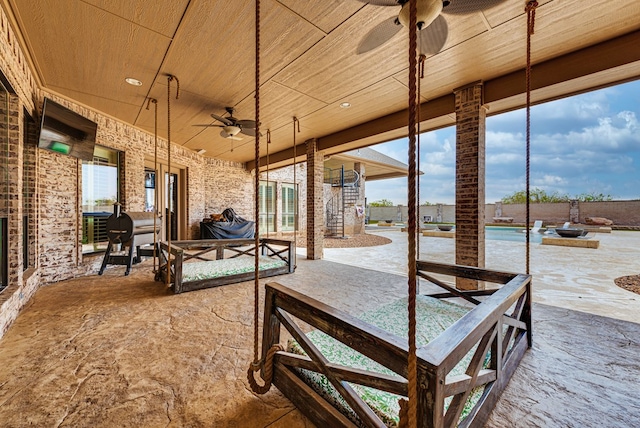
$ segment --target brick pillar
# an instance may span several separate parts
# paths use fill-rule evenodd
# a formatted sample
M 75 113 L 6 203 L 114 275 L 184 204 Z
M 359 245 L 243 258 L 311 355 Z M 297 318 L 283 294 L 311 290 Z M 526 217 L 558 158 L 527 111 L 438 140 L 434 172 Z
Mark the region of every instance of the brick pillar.
M 574 199 L 570 201 L 569 215 L 569 219 L 571 223 L 578 224 L 580 223 L 580 218 L 579 201 L 575 199 Z
M 483 106 L 482 94 L 483 88 L 481 83 L 475 83 L 468 86 L 455 90 L 456 132 L 456 214 L 456 264 L 480 267 L 485 267 L 485 124 L 486 112 Z M 474 280 L 458 279 L 456 283 L 458 289 L 483 289 L 485 285 Z
M 8 285 L 21 285 L 23 280 L 23 244 L 22 239 L 23 235 L 22 202 L 23 195 L 22 188 L 22 176 L 23 154 L 21 138 L 22 109 L 17 95 L 10 94 L 8 101 L 8 159 L 9 181 L 7 185 L 8 233 Z
M 317 139 L 311 139 L 306 142 L 307 152 L 307 193 L 306 197 L 307 207 L 307 259 L 315 260 L 323 258 L 324 218 L 324 204 L 323 193 L 324 171 L 324 158 L 323 154 L 317 151 Z
M 497 201 L 496 203 L 495 201 L 495 212 L 494 210 L 495 217 L 502 217 L 502 203 L 501 201 Z

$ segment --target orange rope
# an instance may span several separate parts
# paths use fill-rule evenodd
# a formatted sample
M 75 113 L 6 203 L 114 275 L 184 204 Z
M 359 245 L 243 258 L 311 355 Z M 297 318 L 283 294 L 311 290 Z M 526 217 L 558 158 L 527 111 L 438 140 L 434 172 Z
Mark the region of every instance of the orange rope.
M 259 311 L 259 243 L 259 225 L 260 221 L 259 216 L 259 182 L 260 160 L 260 134 L 259 130 L 260 124 L 260 26 L 260 0 L 256 0 L 255 7 L 255 125 L 255 166 L 254 189 L 255 198 L 254 211 L 255 226 L 254 239 L 255 250 L 254 261 L 254 360 L 253 358 L 254 367 L 259 361 L 259 333 L 258 329 Z
M 418 422 L 418 403 L 416 331 L 416 294 L 417 290 L 416 271 L 416 134 L 416 107 L 417 55 L 417 0 L 410 0 L 409 41 L 409 97 L 408 104 L 409 108 L 408 129 L 409 144 L 408 153 L 409 170 L 408 179 L 408 314 L 409 321 L 408 342 L 408 402 L 408 427 L 416 427 Z
M 535 21 L 535 11 L 539 3 L 534 0 L 530 0 L 527 4 L 525 10 L 527 13 L 527 37 L 526 60 L 526 231 L 526 273 L 530 274 L 530 234 L 527 232 L 530 224 L 530 148 L 531 144 L 530 139 L 530 131 L 531 127 L 530 123 L 531 115 L 530 109 L 531 105 L 531 37 L 534 33 Z
M 256 0 L 255 21 L 256 36 L 255 45 L 256 64 L 255 71 L 255 120 L 256 124 L 255 133 L 255 157 L 254 206 L 255 230 L 254 245 L 255 245 L 254 270 L 254 358 L 247 371 L 247 379 L 253 391 L 259 394 L 264 394 L 270 389 L 272 380 L 273 368 L 273 359 L 276 352 L 284 349 L 278 344 L 274 344 L 268 351 L 263 364 L 259 357 L 259 333 L 258 329 L 259 313 L 259 216 L 259 202 L 258 198 L 259 192 L 260 144 L 260 133 L 259 129 L 260 123 L 260 99 L 259 95 L 260 83 L 260 0 Z M 265 382 L 263 386 L 258 385 L 253 374 L 263 367 L 263 378 Z M 268 137 L 270 142 L 270 131 Z
M 264 394 L 269 391 L 272 382 L 273 374 L 273 359 L 276 352 L 284 350 L 282 346 L 278 344 L 276 344 L 271 347 L 267 353 L 264 364 L 264 371 L 263 376 L 265 384 L 261 386 L 256 381 L 253 373 L 260 369 L 260 363 L 252 363 L 247 373 L 248 377 L 248 381 L 253 391 L 259 394 Z

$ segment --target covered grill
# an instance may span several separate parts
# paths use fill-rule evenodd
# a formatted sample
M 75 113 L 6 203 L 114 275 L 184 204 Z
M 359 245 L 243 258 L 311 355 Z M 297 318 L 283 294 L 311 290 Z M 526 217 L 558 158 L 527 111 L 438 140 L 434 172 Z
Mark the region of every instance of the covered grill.
M 132 212 L 126 213 L 121 211 L 119 205 L 114 205 L 114 213 L 107 220 L 106 225 L 108 241 L 107 249 L 99 273 L 101 276 L 108 264 L 123 265 L 128 266 L 124 275 L 129 275 L 132 264 L 141 262 L 141 256 L 153 256 L 153 249 L 147 250 L 140 248 L 144 245 L 153 244 L 158 232 L 160 228 L 160 222 L 156 220 L 154 225 L 154 213 L 144 212 Z M 125 255 L 112 255 L 115 246 L 120 244 L 123 247 L 128 247 L 128 253 Z

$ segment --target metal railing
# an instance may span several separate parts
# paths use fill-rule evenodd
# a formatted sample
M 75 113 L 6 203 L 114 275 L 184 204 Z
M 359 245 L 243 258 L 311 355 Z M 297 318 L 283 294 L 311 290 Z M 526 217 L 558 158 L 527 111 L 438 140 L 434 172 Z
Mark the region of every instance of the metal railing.
M 327 235 L 345 237 L 345 228 L 344 230 L 345 221 L 344 217 L 345 213 L 345 207 L 349 205 L 353 205 L 358 201 L 359 193 L 360 175 L 354 170 L 345 170 L 343 165 L 340 169 L 325 168 L 324 173 L 324 182 L 334 187 L 340 187 L 341 191 L 331 198 L 326 205 L 326 223 Z
M 324 184 L 331 184 L 332 187 L 359 187 L 360 177 L 358 173 L 354 170 L 345 170 L 343 165 L 340 169 L 336 169 L 324 168 Z

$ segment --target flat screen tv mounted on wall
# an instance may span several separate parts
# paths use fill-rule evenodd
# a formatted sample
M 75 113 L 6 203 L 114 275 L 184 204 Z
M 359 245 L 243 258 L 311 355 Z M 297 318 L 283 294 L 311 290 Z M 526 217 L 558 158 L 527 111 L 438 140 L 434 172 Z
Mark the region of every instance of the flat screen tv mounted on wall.
M 76 157 L 85 161 L 92 161 L 96 139 L 97 127 L 96 123 L 45 97 L 43 108 L 39 140 L 39 147 L 44 149 Z

